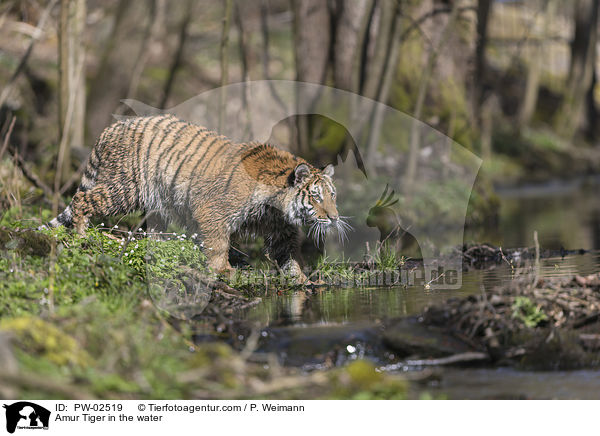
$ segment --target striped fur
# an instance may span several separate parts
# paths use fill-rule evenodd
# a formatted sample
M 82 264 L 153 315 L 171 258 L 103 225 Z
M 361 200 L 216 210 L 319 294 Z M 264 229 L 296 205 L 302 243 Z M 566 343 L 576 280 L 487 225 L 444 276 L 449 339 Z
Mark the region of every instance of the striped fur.
M 308 224 L 318 240 L 331 228 L 344 229 L 346 225 L 338 216 L 335 199 L 335 187 L 332 181 L 333 169 L 331 165 L 321 170 L 313 167 L 301 158 L 268 145 L 256 143 L 234 143 L 214 132 L 168 115 L 130 118 L 116 123 L 104 130 L 93 149 L 79 187 L 69 206 L 48 225 L 55 227 L 59 225 L 74 226 L 79 233 L 85 232 L 90 217 L 115 215 L 134 211 L 157 212 L 166 221 L 176 221 L 202 236 L 209 266 L 216 271 L 232 269 L 227 259 L 231 235 L 263 235 L 267 254 L 283 268 L 304 279 L 296 258 L 298 233 L 297 225 Z

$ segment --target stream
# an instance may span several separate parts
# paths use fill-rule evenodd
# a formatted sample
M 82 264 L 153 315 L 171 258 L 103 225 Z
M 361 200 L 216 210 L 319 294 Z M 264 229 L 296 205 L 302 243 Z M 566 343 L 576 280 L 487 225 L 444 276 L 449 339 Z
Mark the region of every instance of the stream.
M 423 286 L 393 287 L 334 288 L 265 297 L 260 304 L 238 313 L 237 318 L 261 326 L 261 340 L 255 356 L 277 355 L 280 364 L 302 368 L 307 371 L 341 365 L 358 358 L 370 359 L 380 370 L 395 373 L 424 369 L 399 359 L 381 344 L 380 324 L 387 321 L 404 317 L 407 321 L 399 323 L 399 334 L 417 337 L 425 341 L 446 341 L 421 330 L 414 319 L 429 304 L 440 304 L 450 297 L 463 297 L 508 283 L 514 278 L 515 271 L 506 262 L 479 270 L 470 270 L 463 273 L 461 289 L 455 290 L 426 290 Z M 541 259 L 541 277 L 570 277 L 575 274 L 584 275 L 600 272 L 600 198 L 597 194 L 597 185 L 577 181 L 511 190 L 500 190 L 501 207 L 498 227 L 491 229 L 466 229 L 465 241 L 489 242 L 500 247 L 525 247 L 533 245 L 532 233 L 537 230 L 541 247 L 545 249 L 584 249 L 585 253 Z M 434 396 L 457 399 L 504 398 L 579 398 L 583 399 L 600 398 L 600 371 L 593 370 L 544 372 L 522 371 L 507 367 L 493 368 L 482 366 L 470 367 L 439 367 L 436 379 L 417 388 Z M 523 266 L 532 269 L 531 262 Z

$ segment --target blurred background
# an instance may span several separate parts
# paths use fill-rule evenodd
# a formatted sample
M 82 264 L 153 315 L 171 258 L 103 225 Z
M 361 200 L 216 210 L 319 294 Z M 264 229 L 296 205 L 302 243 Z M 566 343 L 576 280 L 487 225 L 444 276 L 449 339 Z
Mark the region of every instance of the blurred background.
M 531 245 L 533 229 L 540 232 L 540 243 L 547 248 L 600 248 L 600 202 L 597 192 L 600 163 L 597 72 L 598 0 L 530 0 L 526 1 L 486 0 L 293 0 L 208 1 L 124 0 L 90 1 L 80 0 L 4 0 L 0 7 L 0 206 L 5 221 L 24 217 L 23 207 L 35 209 L 40 219 L 50 217 L 53 197 L 59 203 L 74 193 L 83 164 L 101 130 L 113 121 L 113 115 L 133 115 L 121 99 L 134 99 L 165 110 L 205 91 L 228 84 L 250 80 L 283 79 L 325 84 L 376 100 L 428 124 L 484 160 L 469 202 L 465 240 L 515 247 Z M 349 147 L 346 128 L 318 115 L 296 117 L 283 123 L 285 132 L 273 139 L 313 162 L 329 162 Z M 363 151 L 364 166 L 374 174 L 385 170 L 388 159 L 396 159 L 404 189 L 412 189 L 415 176 L 431 151 L 409 137 L 397 141 L 383 134 Z M 397 159 L 381 149 L 395 147 Z

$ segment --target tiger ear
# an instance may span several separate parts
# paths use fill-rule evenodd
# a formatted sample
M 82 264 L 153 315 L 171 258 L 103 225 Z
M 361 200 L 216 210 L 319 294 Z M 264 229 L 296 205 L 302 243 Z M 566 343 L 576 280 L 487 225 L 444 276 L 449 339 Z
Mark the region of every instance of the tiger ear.
M 334 173 L 334 166 L 331 164 L 329 164 L 322 169 L 323 174 L 331 178 L 333 177 Z
M 306 179 L 310 174 L 310 169 L 308 165 L 304 163 L 300 163 L 302 164 L 297 165 L 294 171 L 294 176 L 293 181 L 294 179 L 294 185 L 298 185 L 304 182 Z

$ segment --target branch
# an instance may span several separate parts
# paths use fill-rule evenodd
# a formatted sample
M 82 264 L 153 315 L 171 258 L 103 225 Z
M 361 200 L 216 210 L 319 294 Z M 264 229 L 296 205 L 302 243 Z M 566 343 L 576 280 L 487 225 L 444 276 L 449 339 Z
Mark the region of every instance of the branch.
M 32 184 L 41 189 L 48 198 L 51 199 L 53 198 L 54 194 L 53 190 L 46 184 L 30 169 L 28 165 L 18 153 L 10 147 L 8 147 L 8 152 L 12 157 L 17 167 L 19 167 L 23 173 L 27 180 L 29 180 Z M 65 203 L 59 197 L 58 201 L 59 203 L 59 207 L 65 207 Z
M 16 121 L 16 117 L 11 115 L 12 118 L 10 124 L 6 133 L 4 137 L 4 139 L 2 147 L 0 150 L 0 161 L 8 145 L 9 140 L 13 130 L 14 125 Z
M 441 8 L 435 9 L 423 15 L 417 19 L 414 19 L 408 15 L 402 15 L 411 21 L 411 24 L 402 34 L 399 40 L 403 41 L 409 36 L 412 31 L 418 31 L 429 44 L 432 45 L 432 43 L 426 36 L 423 32 L 420 27 L 425 21 L 438 15 L 444 13 L 451 13 L 453 8 L 451 7 L 445 7 Z M 457 8 L 457 12 L 459 15 L 463 12 L 470 11 L 476 11 L 478 7 L 474 6 L 466 6 L 464 7 Z
M 21 59 L 16 69 L 13 73 L 0 95 L 0 107 L 2 107 L 12 89 L 17 78 L 23 71 L 33 50 L 35 43 L 40 37 L 43 32 L 43 29 L 51 11 L 57 2 L 57 0 L 52 0 L 43 12 L 33 34 L 29 45 L 25 53 Z

